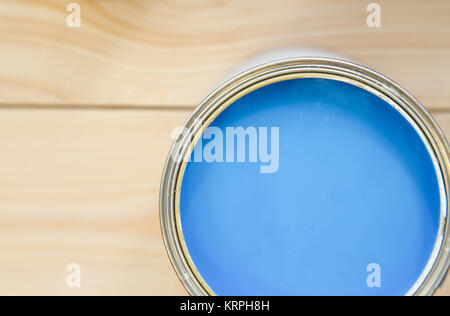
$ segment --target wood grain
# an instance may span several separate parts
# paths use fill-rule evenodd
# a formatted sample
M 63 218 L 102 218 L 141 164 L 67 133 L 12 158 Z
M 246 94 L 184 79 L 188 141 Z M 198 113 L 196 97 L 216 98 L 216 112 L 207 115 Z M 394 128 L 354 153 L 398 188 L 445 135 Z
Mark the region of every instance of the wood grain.
M 450 0 L 378 0 L 382 7 L 382 29 L 371 29 L 366 26 L 366 2 L 358 0 L 188 0 L 73 0 L 82 6 L 82 26 L 79 30 L 66 27 L 66 5 L 72 1 L 50 0 L 1 0 L 0 8 L 0 193 L 0 295 L 28 294 L 59 295 L 185 295 L 185 291 L 176 277 L 165 252 L 160 233 L 158 214 L 159 185 L 163 164 L 171 142 L 170 134 L 173 128 L 183 123 L 189 112 L 237 64 L 256 53 L 269 49 L 286 46 L 312 46 L 343 54 L 394 79 L 416 96 L 428 107 L 436 110 L 435 115 L 446 135 L 450 137 Z M 82 267 L 82 288 L 69 290 L 66 285 L 66 265 L 77 262 Z M 450 295 L 449 284 L 437 294 Z
M 164 249 L 159 226 L 158 209 L 158 196 L 161 172 L 171 141 L 171 130 L 182 123 L 188 115 L 187 111 L 102 110 L 14 109 L 0 109 L 0 145 L 2 152 L 0 158 L 0 295 L 25 294 L 64 295 L 182 295 L 186 294 L 172 269 Z M 79 263 L 82 269 L 82 286 L 79 290 L 66 288 L 66 265 L 70 263 Z M 435 115 L 446 134 L 450 136 L 450 114 L 440 113 Z M 439 293 L 450 295 L 450 286 Z
M 1 0 L 0 5 L 0 103 L 13 105 L 32 104 L 80 105 L 155 106 L 194 106 L 210 91 L 223 76 L 239 62 L 260 51 L 277 47 L 297 45 L 318 47 L 346 55 L 385 74 L 401 84 L 430 108 L 449 109 L 450 85 L 450 2 L 446 0 L 378 0 L 382 7 L 382 28 L 372 30 L 366 26 L 366 5 L 370 2 L 357 0 L 324 0 L 320 1 L 302 0 L 108 0 L 76 0 L 81 6 L 82 26 L 79 30 L 66 27 L 66 5 L 71 1 L 51 0 Z
M 0 110 L 0 146 L 2 153 L 0 160 L 0 295 L 29 294 L 60 295 L 182 295 L 186 293 L 171 267 L 162 242 L 159 223 L 159 184 L 163 166 L 171 141 L 171 130 L 183 122 L 188 112 L 134 111 L 82 111 L 76 110 L 62 111 L 50 110 Z M 70 289 L 66 287 L 66 266 L 70 263 L 79 263 L 82 269 L 82 289 Z

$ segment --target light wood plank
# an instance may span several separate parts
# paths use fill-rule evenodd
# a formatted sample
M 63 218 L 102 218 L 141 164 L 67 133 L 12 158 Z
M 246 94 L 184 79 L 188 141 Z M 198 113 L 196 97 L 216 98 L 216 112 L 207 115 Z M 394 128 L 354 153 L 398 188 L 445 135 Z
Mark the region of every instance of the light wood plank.
M 186 294 L 171 267 L 164 249 L 159 227 L 158 206 L 158 196 L 161 172 L 171 141 L 170 135 L 173 128 L 181 124 L 188 115 L 188 111 L 154 111 L 54 110 L 0 109 L 0 147 L 2 151 L 0 159 L 0 295 L 10 294 L 105 295 L 182 295 Z M 82 286 L 79 290 L 66 288 L 66 265 L 73 262 L 80 264 L 82 269 Z M 450 136 L 450 113 L 441 113 L 435 115 L 446 134 Z M 438 294 L 450 296 L 450 285 Z
M 156 1 L 138 0 L 77 0 L 82 10 L 82 28 L 70 29 L 65 25 L 67 1 L 53 0 L 2 0 L 0 6 L 0 103 L 107 105 L 195 106 L 231 68 L 253 54 L 274 47 L 297 45 L 318 47 L 346 55 L 389 76 L 400 83 L 430 108 L 450 108 L 450 57 L 450 2 L 446 0 L 378 0 L 382 7 L 382 29 L 369 29 L 366 24 L 368 2 L 357 0 L 324 0 L 320 1 L 298 0 L 160 0 Z
M 159 223 L 159 184 L 163 166 L 171 141 L 170 134 L 173 128 L 183 123 L 188 112 L 132 111 L 120 111 L 0 110 L 0 147 L 2 151 L 0 158 L 0 295 L 6 294 L 123 295 L 185 295 L 184 290 L 173 271 L 163 245 Z M 70 289 L 66 287 L 66 265 L 70 263 L 79 263 L 82 269 L 82 289 Z

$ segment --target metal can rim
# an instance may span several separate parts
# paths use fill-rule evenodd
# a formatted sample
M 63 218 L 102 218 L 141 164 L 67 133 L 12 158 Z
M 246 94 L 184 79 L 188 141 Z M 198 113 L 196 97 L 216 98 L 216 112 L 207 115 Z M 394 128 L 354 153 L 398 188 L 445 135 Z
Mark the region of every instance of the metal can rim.
M 408 92 L 390 79 L 374 71 L 351 62 L 328 58 L 317 58 L 294 58 L 276 61 L 253 68 L 234 77 L 212 92 L 193 112 L 183 126 L 190 132 L 175 141 L 170 150 L 162 176 L 160 194 L 160 218 L 162 234 L 168 256 L 179 278 L 190 295 L 215 295 L 201 276 L 189 255 L 184 239 L 179 218 L 179 198 L 181 182 L 188 157 L 206 127 L 227 107 L 242 96 L 263 86 L 280 81 L 297 78 L 329 78 L 356 85 L 377 95 L 395 107 L 416 129 L 427 144 L 430 154 L 434 154 L 433 160 L 440 181 L 441 205 L 441 212 L 439 232 L 434 249 L 427 266 L 407 295 L 433 295 L 444 279 L 450 263 L 450 257 L 449 192 L 449 174 L 450 166 L 448 142 L 437 124 L 427 110 Z M 176 161 L 171 158 L 181 153 L 183 161 Z

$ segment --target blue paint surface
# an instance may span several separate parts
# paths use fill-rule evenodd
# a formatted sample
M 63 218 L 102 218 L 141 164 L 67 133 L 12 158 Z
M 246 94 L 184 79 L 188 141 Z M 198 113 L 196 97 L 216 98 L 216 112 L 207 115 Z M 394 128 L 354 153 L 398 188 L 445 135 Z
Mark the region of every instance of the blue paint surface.
M 191 258 L 205 281 L 217 295 L 404 295 L 416 281 L 423 270 L 431 254 L 437 236 L 440 208 L 437 176 L 425 146 L 416 132 L 404 118 L 386 102 L 362 89 L 345 83 L 326 79 L 295 79 L 274 84 L 259 89 L 240 99 L 221 113 L 211 125 L 224 129 L 230 126 L 280 127 L 279 170 L 272 174 L 261 174 L 258 163 L 188 163 L 182 183 L 180 206 L 182 229 Z M 369 274 L 366 269 L 371 262 L 381 266 L 381 288 L 368 288 L 366 281 Z

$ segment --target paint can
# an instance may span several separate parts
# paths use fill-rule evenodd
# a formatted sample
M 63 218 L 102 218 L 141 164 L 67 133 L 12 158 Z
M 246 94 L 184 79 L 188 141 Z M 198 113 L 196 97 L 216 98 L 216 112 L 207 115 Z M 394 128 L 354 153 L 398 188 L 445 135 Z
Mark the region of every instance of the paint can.
M 190 295 L 433 295 L 444 279 L 450 263 L 449 204 L 449 147 L 444 135 L 427 110 L 409 93 L 391 80 L 371 70 L 329 53 L 311 51 L 307 53 L 289 49 L 277 55 L 269 54 L 253 63 L 247 63 L 248 70 L 232 75 L 197 107 L 185 123 L 184 129 L 172 146 L 163 173 L 160 195 L 160 216 L 162 232 L 168 255 L 180 279 Z M 213 138 L 204 136 L 210 126 L 226 127 L 228 123 L 238 121 L 249 128 L 251 120 L 257 122 L 255 131 L 261 131 L 262 122 L 274 122 L 279 128 L 279 173 L 254 175 L 245 162 L 236 159 L 229 161 L 216 155 L 208 163 L 193 156 L 202 140 Z M 293 55 L 315 57 L 284 58 Z M 249 148 L 242 157 L 252 155 Z M 294 149 L 303 146 L 305 151 Z M 296 179 L 289 176 L 298 173 Z

